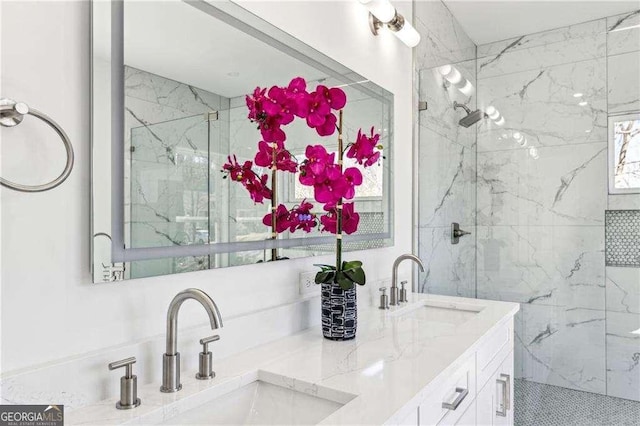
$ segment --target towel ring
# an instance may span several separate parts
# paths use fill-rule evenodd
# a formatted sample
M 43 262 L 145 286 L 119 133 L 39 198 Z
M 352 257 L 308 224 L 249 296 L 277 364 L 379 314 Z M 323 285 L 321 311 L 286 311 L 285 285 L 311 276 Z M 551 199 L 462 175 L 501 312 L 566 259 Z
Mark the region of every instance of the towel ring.
M 74 153 L 72 145 L 67 135 L 61 127 L 47 115 L 35 109 L 31 108 L 26 104 L 21 102 L 16 102 L 10 99 L 4 98 L 0 100 L 0 124 L 4 127 L 11 127 L 16 126 L 22 122 L 25 115 L 29 114 L 40 119 L 54 129 L 57 134 L 61 138 L 66 150 L 67 158 L 66 164 L 62 173 L 55 179 L 51 182 L 39 185 L 25 185 L 9 181 L 0 177 L 0 185 L 4 186 L 11 189 L 24 192 L 40 192 L 49 190 L 55 188 L 65 181 L 71 172 L 74 164 Z

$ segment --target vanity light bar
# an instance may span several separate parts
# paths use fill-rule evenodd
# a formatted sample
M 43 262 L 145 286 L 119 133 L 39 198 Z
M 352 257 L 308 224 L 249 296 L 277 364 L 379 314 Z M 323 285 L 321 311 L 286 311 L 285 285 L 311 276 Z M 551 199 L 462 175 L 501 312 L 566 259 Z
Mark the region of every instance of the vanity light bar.
M 386 27 L 391 30 L 394 35 L 409 47 L 414 47 L 419 44 L 421 37 L 417 31 L 395 8 L 388 0 L 359 0 L 369 11 L 369 25 L 372 33 L 377 36 L 380 30 Z

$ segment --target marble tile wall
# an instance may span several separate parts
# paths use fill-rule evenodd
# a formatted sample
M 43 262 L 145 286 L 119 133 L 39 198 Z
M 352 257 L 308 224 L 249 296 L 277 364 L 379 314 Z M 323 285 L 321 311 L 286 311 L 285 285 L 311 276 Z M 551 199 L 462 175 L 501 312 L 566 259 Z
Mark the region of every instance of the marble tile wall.
M 638 269 L 604 267 L 604 213 L 606 209 L 638 208 L 640 195 L 607 195 L 607 120 L 610 115 L 640 110 L 640 20 L 640 11 L 526 36 L 478 47 L 477 74 L 477 104 L 482 110 L 494 105 L 506 119 L 502 127 L 487 119 L 477 128 L 477 297 L 520 302 L 522 307 L 516 326 L 517 376 L 529 380 L 631 399 L 640 400 L 640 335 L 632 333 L 640 327 L 637 304 L 640 299 L 640 276 Z M 527 147 L 523 148 L 514 141 L 515 131 L 526 137 Z M 537 159 L 528 150 L 532 145 L 537 150 Z

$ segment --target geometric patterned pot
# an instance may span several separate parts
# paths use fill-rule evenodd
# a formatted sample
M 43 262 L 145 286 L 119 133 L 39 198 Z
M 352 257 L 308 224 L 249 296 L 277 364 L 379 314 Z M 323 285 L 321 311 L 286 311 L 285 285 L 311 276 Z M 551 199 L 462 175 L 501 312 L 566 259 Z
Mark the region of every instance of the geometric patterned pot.
M 322 320 L 322 328 L 324 337 L 331 340 L 349 340 L 355 338 L 357 326 L 356 284 L 350 290 L 343 290 L 338 284 L 332 283 L 321 283 L 321 294 Z

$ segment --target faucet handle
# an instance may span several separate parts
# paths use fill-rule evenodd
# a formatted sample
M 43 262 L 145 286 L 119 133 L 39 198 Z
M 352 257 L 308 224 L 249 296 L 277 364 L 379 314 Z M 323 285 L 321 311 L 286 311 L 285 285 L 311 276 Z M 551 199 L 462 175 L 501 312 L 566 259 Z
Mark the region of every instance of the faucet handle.
M 402 280 L 400 284 L 401 286 L 399 298 L 399 302 L 402 303 L 408 302 L 406 286 L 407 282 L 405 279 L 403 282 Z
M 125 375 L 120 378 L 120 399 L 116 404 L 116 409 L 129 409 L 137 407 L 141 404 L 141 400 L 137 396 L 137 376 L 133 374 L 133 365 L 136 361 L 136 357 L 131 357 L 110 363 L 108 365 L 109 370 L 113 370 L 124 367 L 126 368 Z
M 208 337 L 200 339 L 200 344 L 203 345 L 203 351 L 204 353 L 208 353 L 208 344 L 213 342 L 216 341 L 220 340 L 220 336 L 218 335 L 213 335 Z
M 208 345 L 213 342 L 220 340 L 220 335 L 213 335 L 211 336 L 200 339 L 200 344 L 203 345 L 203 351 L 199 355 L 199 371 L 196 375 L 196 379 L 201 380 L 209 380 L 215 378 L 215 373 L 212 368 L 213 365 L 212 354 L 209 350 Z
M 109 370 L 114 370 L 119 368 L 126 367 L 125 377 L 130 378 L 132 377 L 132 365 L 137 361 L 135 357 L 130 357 L 121 360 L 110 363 L 108 365 Z
M 387 288 L 385 287 L 380 287 L 379 290 L 381 292 L 380 299 L 380 304 L 379 309 L 389 309 L 389 304 L 388 297 L 386 293 Z

